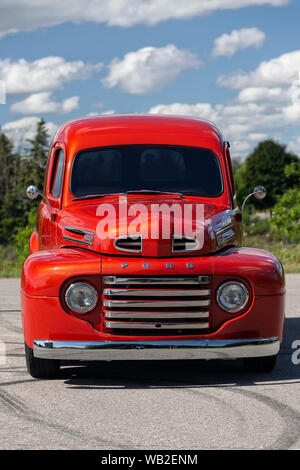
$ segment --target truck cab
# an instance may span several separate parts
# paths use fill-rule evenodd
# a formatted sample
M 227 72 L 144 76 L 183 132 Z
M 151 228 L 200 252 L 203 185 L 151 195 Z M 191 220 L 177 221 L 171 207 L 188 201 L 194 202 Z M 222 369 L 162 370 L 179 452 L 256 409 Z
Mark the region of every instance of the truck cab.
M 243 359 L 247 369 L 268 371 L 274 368 L 283 333 L 285 285 L 282 265 L 272 254 L 262 250 L 242 247 L 242 216 L 237 204 L 228 143 L 216 126 L 209 122 L 194 118 L 147 115 L 115 116 L 81 118 L 68 122 L 59 128 L 51 143 L 43 191 L 32 186 L 26 191 L 30 199 L 42 195 L 38 211 L 37 228 L 30 238 L 30 255 L 24 264 L 22 276 L 22 316 L 28 372 L 36 378 L 52 377 L 58 374 L 61 361 L 116 360 Z

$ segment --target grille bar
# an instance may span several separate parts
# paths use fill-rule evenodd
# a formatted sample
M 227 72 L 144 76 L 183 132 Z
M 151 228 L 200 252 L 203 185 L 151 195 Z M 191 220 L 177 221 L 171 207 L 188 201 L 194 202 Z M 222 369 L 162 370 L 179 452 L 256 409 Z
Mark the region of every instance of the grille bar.
M 192 290 L 163 290 L 165 289 L 158 290 L 148 289 L 150 290 L 140 289 L 124 289 L 112 288 L 114 289 L 109 288 L 108 290 L 107 288 L 102 291 L 105 296 L 123 296 L 128 297 L 126 296 L 153 297 L 171 297 L 176 296 L 174 297 L 182 296 L 180 297 L 197 296 L 206 296 L 210 295 L 210 289 Z
M 128 300 L 104 300 L 103 303 L 104 307 L 129 307 L 127 308 L 144 307 L 150 308 L 163 307 L 167 308 L 176 307 L 197 307 L 202 306 L 202 307 L 210 305 L 210 300 L 187 300 L 189 301 L 184 300 L 168 301 L 169 300 L 163 301 L 158 301 L 154 300 L 150 301 Z
M 148 277 L 150 278 L 134 277 L 130 278 L 130 277 L 104 276 L 103 280 L 104 284 L 123 285 L 161 285 L 166 284 L 167 286 L 176 285 L 191 285 L 193 286 L 201 284 L 207 284 L 211 281 L 209 276 L 201 276 L 189 278 L 176 277 L 172 278 Z
M 114 311 L 104 310 L 104 314 L 106 318 L 111 318 L 134 319 L 139 319 L 156 318 L 165 319 L 173 318 L 177 319 L 182 318 L 209 318 L 209 311 L 157 311 L 153 312 L 145 311 Z
M 167 330 L 174 329 L 178 330 L 187 329 L 206 329 L 210 326 L 208 322 L 195 322 L 185 323 L 181 322 L 171 323 L 164 323 L 158 322 L 160 323 L 144 322 L 130 322 L 105 321 L 104 323 L 107 328 L 117 328 L 122 329 L 126 328 L 135 329 L 156 329 L 154 330 L 161 329 L 169 329 Z

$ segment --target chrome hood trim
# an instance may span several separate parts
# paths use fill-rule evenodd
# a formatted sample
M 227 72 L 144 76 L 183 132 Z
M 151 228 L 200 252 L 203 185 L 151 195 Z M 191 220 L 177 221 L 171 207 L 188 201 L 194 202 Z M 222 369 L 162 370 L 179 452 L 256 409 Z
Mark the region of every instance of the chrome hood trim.
M 94 239 L 95 233 L 91 231 L 85 230 L 78 228 L 69 226 L 65 226 L 64 229 L 66 231 L 83 237 L 83 240 L 81 239 L 74 238 L 63 235 L 63 239 L 74 242 L 90 246 L 92 246 Z

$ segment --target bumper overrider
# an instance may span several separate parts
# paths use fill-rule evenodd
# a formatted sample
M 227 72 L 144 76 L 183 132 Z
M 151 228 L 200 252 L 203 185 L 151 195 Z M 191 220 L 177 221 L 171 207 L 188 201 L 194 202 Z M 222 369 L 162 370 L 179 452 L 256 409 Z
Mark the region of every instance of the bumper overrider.
M 251 357 L 260 357 L 276 355 L 279 351 L 280 347 L 280 341 L 278 337 L 269 337 L 271 338 L 247 339 L 211 340 L 179 341 L 108 341 L 98 342 L 34 340 L 33 347 L 34 356 L 43 359 L 72 360 L 84 361 L 139 360 L 202 360 L 221 359 L 226 360 Z

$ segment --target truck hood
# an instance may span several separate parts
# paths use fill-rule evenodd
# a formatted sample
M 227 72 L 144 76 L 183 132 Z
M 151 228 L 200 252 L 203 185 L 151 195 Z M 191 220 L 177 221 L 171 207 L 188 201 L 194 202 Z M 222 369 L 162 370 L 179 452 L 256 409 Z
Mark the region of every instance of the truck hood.
M 240 231 L 236 221 L 235 211 L 198 197 L 162 196 L 151 196 L 131 195 L 127 196 L 106 196 L 100 199 L 86 200 L 79 201 L 59 212 L 57 216 L 57 247 L 76 246 L 106 254 L 127 256 L 150 257 L 177 257 L 209 254 L 227 245 L 236 245 L 239 241 Z

